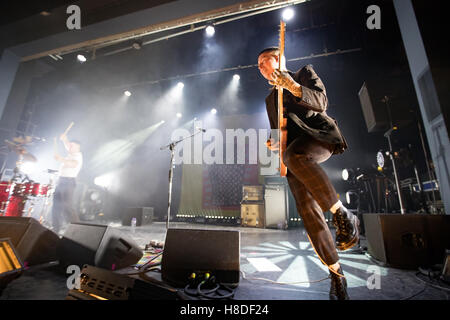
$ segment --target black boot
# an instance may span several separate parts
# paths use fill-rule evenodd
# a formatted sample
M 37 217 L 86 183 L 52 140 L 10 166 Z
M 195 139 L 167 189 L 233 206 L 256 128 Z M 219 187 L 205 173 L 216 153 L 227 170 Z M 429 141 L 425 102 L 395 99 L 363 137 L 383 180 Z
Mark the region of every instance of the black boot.
M 336 212 L 333 216 L 333 223 L 336 229 L 336 245 L 337 249 L 342 250 L 346 250 L 351 248 L 357 244 L 359 240 L 359 220 L 356 215 L 353 214 L 342 205 Z
M 347 293 L 347 283 L 345 277 L 336 274 L 330 270 L 331 286 L 330 285 L 329 299 L 332 300 L 349 300 L 349 297 Z M 337 273 L 343 275 L 342 268 L 339 268 L 339 269 Z

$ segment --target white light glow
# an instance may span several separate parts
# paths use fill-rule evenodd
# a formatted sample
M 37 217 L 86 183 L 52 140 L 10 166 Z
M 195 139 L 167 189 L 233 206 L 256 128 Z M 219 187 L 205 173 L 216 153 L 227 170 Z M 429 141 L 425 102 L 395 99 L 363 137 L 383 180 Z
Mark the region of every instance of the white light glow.
M 131 92 L 127 90 L 127 91 L 124 92 L 125 95 L 129 97 L 130 95 L 131 97 Z
M 29 175 L 35 172 L 36 170 L 36 164 L 32 162 L 26 162 L 22 164 L 20 169 L 21 169 L 22 172 L 28 175 Z
M 86 62 L 87 60 L 85 56 L 81 54 L 78 54 L 77 56 L 77 60 L 81 62 Z
M 343 169 L 342 174 L 342 179 L 345 181 L 347 181 L 349 177 L 349 173 L 347 169 Z
M 233 77 L 233 79 L 237 81 L 240 80 L 240 76 L 237 74 L 236 73 Z
M 351 199 L 350 195 L 352 195 L 348 192 L 346 192 L 346 200 L 347 204 L 351 204 Z
M 180 113 L 178 113 L 176 114 L 177 118 L 181 118 L 182 116 L 182 114 Z
M 294 15 L 295 14 L 293 9 L 291 8 L 286 8 L 283 12 L 282 14 L 283 20 L 287 21 L 292 19 Z
M 184 83 L 180 82 L 178 82 L 177 85 L 178 88 L 182 89 L 184 87 Z
M 100 176 L 99 176 L 94 179 L 94 183 L 99 186 L 105 188 L 109 188 L 111 187 L 115 177 L 114 176 L 114 175 L 110 173 Z
M 214 26 L 210 25 L 208 26 L 207 26 L 205 30 L 206 34 L 208 37 L 212 37 L 215 33 L 215 29 Z
M 217 111 L 214 107 L 212 110 L 211 108 L 211 113 L 214 114 L 218 113 L 217 112 Z

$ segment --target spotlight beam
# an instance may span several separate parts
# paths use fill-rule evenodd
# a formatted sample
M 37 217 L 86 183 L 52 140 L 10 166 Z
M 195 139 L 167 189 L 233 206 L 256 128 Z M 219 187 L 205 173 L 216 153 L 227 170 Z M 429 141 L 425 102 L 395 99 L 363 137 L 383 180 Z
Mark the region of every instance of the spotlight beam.
M 100 147 L 92 159 L 91 164 L 93 168 L 108 166 L 114 167 L 122 165 L 133 153 L 136 147 L 144 143 L 164 122 L 160 121 L 158 123 L 129 135 L 123 139 L 117 139 L 109 142 Z

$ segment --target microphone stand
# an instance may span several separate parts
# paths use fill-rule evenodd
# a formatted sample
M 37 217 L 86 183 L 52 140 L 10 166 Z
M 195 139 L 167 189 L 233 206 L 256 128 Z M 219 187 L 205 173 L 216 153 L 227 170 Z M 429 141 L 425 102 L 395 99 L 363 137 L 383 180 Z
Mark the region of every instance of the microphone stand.
M 386 132 L 385 131 L 384 137 L 387 138 L 389 146 L 389 154 L 393 167 L 393 171 L 397 190 L 397 194 L 399 199 L 400 210 L 401 214 L 405 214 L 406 212 L 403 201 L 401 187 L 399 181 L 397 170 L 394 157 L 391 139 L 391 135 L 394 130 L 395 130 L 394 126 L 392 122 L 392 118 L 390 110 L 389 101 L 389 97 L 385 96 L 381 101 L 385 103 L 387 108 L 390 125 L 390 129 Z
M 169 229 L 170 213 L 171 206 L 172 188 L 173 177 L 174 157 L 174 150 L 177 144 L 178 144 L 183 141 L 196 135 L 201 132 L 205 132 L 205 130 L 199 128 L 198 127 L 199 131 L 189 136 L 169 144 L 160 148 L 160 150 L 169 149 L 171 152 L 170 166 L 169 173 L 169 186 L 168 205 L 168 209 L 166 225 L 166 230 Z

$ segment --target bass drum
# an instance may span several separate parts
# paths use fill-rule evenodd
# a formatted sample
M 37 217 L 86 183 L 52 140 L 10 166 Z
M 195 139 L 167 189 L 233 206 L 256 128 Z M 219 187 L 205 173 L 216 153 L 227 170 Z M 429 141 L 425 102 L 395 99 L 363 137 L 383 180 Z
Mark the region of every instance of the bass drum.
M 12 195 L 9 200 L 9 202 L 6 211 L 6 216 L 21 217 L 23 216 L 24 209 L 25 207 L 26 201 L 24 197 L 16 195 Z
M 0 210 L 4 211 L 6 208 L 7 202 L 11 188 L 11 184 L 12 185 L 9 181 L 1 181 L 0 184 Z

